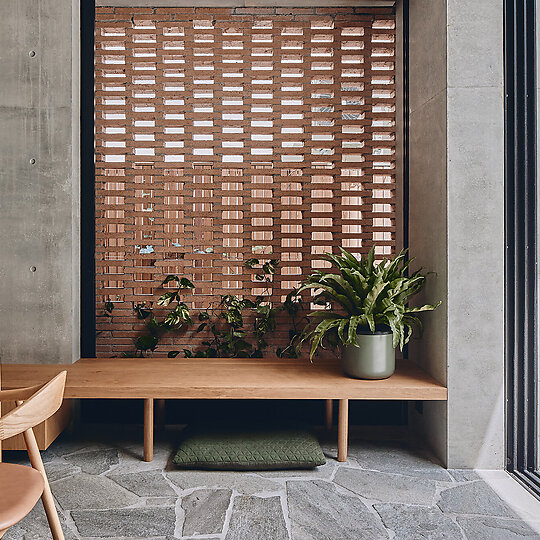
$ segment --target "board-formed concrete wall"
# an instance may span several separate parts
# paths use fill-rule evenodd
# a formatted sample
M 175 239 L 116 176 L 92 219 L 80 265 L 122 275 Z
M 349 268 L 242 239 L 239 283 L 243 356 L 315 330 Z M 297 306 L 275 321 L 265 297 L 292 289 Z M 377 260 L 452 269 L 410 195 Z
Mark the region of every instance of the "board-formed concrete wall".
M 72 0 L 1 0 L 0 5 L 0 66 L 0 193 L 0 362 L 49 363 L 70 362 L 79 355 L 79 255 L 78 106 L 78 8 L 73 8 Z
M 439 380 L 448 384 L 448 404 L 426 404 L 423 415 L 414 418 L 441 459 L 450 467 L 496 469 L 504 467 L 504 111 L 503 88 L 503 4 L 486 0 L 411 0 L 410 23 L 411 96 L 410 247 L 419 265 L 436 272 L 424 296 L 430 300 L 443 299 L 444 305 L 439 312 L 426 316 L 426 331 L 423 339 L 411 345 L 411 354 Z

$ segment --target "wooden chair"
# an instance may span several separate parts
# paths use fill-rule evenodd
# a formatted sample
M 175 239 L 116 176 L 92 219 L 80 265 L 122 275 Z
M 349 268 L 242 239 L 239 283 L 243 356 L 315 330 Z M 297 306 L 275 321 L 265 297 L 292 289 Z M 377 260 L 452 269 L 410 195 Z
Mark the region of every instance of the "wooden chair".
M 0 463 L 0 539 L 8 529 L 27 515 L 41 497 L 52 534 L 54 540 L 64 540 L 59 518 L 34 433 L 32 428 L 39 424 L 54 414 L 62 404 L 67 371 L 63 371 L 45 385 L 27 388 L 0 391 L 0 401 L 15 401 L 18 406 L 0 418 L 0 442 L 23 432 L 25 442 L 32 467 L 4 463 Z

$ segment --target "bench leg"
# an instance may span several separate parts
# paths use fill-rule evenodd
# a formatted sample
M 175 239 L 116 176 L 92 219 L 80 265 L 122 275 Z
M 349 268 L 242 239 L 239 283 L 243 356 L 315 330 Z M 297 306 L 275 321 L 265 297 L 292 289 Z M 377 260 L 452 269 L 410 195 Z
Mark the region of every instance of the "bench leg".
M 144 462 L 151 462 L 153 459 L 153 446 L 154 424 L 154 400 L 150 398 L 144 399 Z
M 340 399 L 339 402 L 338 435 L 338 462 L 347 462 L 348 433 L 348 399 Z
M 326 428 L 329 432 L 332 428 L 333 424 L 333 400 L 331 399 L 327 399 L 326 402 Z
M 156 412 L 155 410 L 156 418 L 155 423 L 158 431 L 162 431 L 165 426 L 165 399 L 157 399 L 156 402 Z

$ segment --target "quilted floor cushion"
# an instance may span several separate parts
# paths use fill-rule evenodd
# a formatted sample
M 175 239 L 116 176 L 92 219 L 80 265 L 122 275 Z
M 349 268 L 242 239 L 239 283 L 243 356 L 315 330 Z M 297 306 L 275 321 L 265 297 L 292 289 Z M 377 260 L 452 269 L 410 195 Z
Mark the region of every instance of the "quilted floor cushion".
M 235 432 L 218 430 L 189 434 L 180 445 L 172 461 L 180 468 L 221 470 L 258 470 L 301 469 L 312 468 L 322 465 L 326 462 L 324 455 L 316 438 L 307 432 L 294 430 L 272 431 L 249 431 Z

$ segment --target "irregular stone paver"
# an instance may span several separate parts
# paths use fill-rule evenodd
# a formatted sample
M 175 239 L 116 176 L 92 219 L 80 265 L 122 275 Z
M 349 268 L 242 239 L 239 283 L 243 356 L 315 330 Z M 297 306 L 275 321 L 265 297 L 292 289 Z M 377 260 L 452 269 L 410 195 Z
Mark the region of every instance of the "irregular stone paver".
M 44 464 L 47 476 L 50 483 L 71 476 L 80 472 L 80 468 L 75 466 L 68 463 L 56 462 L 49 462 Z
M 177 497 L 145 497 L 146 506 L 156 507 L 157 506 L 175 506 L 177 501 Z
M 226 540 L 288 540 L 289 536 L 287 531 L 279 497 L 261 498 L 257 497 L 239 496 L 234 499 L 232 513 L 228 531 L 226 535 Z
M 342 494 L 338 492 L 333 484 L 322 481 L 289 481 L 287 485 L 287 499 L 293 539 L 312 540 L 330 540 L 341 539 L 370 540 L 388 538 L 388 534 L 374 514 L 356 497 Z
M 334 482 L 367 499 L 383 502 L 414 504 L 429 506 L 433 505 L 436 492 L 436 485 L 435 481 L 424 479 L 372 471 L 354 469 L 343 467 L 338 469 Z
M 326 464 L 313 469 L 295 470 L 265 471 L 257 472 L 257 475 L 266 478 L 285 478 L 314 479 L 329 479 L 334 472 L 337 466 L 336 462 L 333 460 L 327 460 Z
M 465 534 L 468 540 L 536 540 L 540 539 L 540 533 L 534 532 L 525 522 L 518 520 L 512 520 L 489 517 L 490 518 L 471 518 L 459 517 L 458 522 Z
M 143 471 L 138 473 L 118 474 L 109 474 L 108 477 L 126 489 L 141 497 L 165 497 L 177 495 L 167 482 L 160 470 L 152 470 L 150 471 Z
M 350 458 L 354 458 L 362 468 L 384 472 L 427 478 L 435 480 L 452 482 L 452 480 L 447 471 L 439 464 L 432 461 L 427 453 L 405 442 L 397 441 L 369 442 L 357 442 L 350 443 L 348 454 Z
M 242 494 L 251 495 L 266 492 L 276 493 L 284 490 L 283 486 L 269 479 L 263 478 L 258 475 L 231 471 L 220 472 L 200 471 L 175 470 L 166 472 L 167 478 L 175 485 L 181 489 L 188 489 L 200 487 L 213 488 L 233 489 Z
M 122 536 L 131 538 L 132 537 L 150 538 L 154 536 L 162 536 L 173 535 L 176 517 L 174 507 L 145 507 L 141 508 L 98 510 L 76 510 L 70 513 L 82 537 L 91 537 L 108 538 Z
M 174 449 L 173 445 L 163 443 L 154 445 L 154 454 L 152 462 L 146 462 L 142 461 L 142 450 L 140 441 L 137 446 L 123 450 L 119 452 L 119 465 L 114 470 L 115 474 L 146 471 L 147 470 L 161 470 L 166 469 Z
M 43 540 L 51 538 L 51 533 L 41 501 L 38 501 L 35 507 L 18 523 L 9 529 L 2 540 Z M 62 528 L 66 540 L 75 540 L 79 538 L 74 532 L 69 529 L 61 513 L 59 515 Z
M 390 538 L 437 539 L 453 532 L 452 522 L 461 529 L 455 540 L 489 540 L 540 539 L 540 534 L 535 533 L 508 508 L 474 471 L 450 470 L 451 479 L 442 481 L 435 463 L 421 461 L 422 452 L 416 453 L 415 447 L 398 444 L 385 449 L 386 442 L 351 444 L 354 455 L 347 464 L 338 464 L 333 460 L 312 471 L 226 472 L 177 470 L 172 467 L 171 460 L 179 433 L 169 428 L 155 443 L 155 460 L 148 463 L 142 461 L 141 426 L 98 426 L 94 430 L 86 428 L 78 433 L 65 433 L 42 454 L 58 500 L 72 509 L 69 516 L 77 518 L 81 531 L 79 535 L 73 520 L 60 516 L 67 540 L 92 540 L 100 538 L 119 540 L 172 540 L 179 534 L 188 514 L 176 492 L 187 489 L 186 500 L 192 491 L 235 490 L 247 497 L 238 497 L 229 540 L 271 540 L 283 538 L 283 508 L 286 486 L 296 490 L 294 502 L 290 492 L 285 522 L 296 528 L 290 540 L 324 539 L 325 535 L 335 540 L 359 540 L 362 533 L 354 530 L 355 522 L 387 524 Z M 5 535 L 6 540 L 46 540 L 50 535 L 42 505 L 38 503 L 36 508 Z M 87 470 L 100 471 L 107 462 L 95 454 L 117 452 L 119 462 L 98 475 L 81 472 L 72 460 L 89 458 L 92 463 L 82 463 Z M 446 512 L 440 512 L 435 502 L 428 502 L 435 484 L 437 494 L 444 488 L 439 504 Z M 223 538 L 225 532 L 187 536 L 182 538 Z M 473 512 L 506 513 L 513 518 L 466 513 Z M 381 471 L 390 464 L 402 463 L 399 475 L 391 468 Z M 335 505 L 338 504 L 325 520 L 321 517 L 329 506 Z M 469 486 L 481 493 L 461 492 Z M 26 454 L 14 456 L 15 460 L 26 461 Z M 324 447 L 335 447 L 333 436 Z M 326 494 L 320 484 L 330 487 L 331 493 Z M 230 522 L 231 503 L 225 522 Z M 335 475 L 340 485 L 329 481 Z M 309 529 L 314 523 L 318 525 L 315 532 Z M 364 519 L 366 506 L 371 513 Z M 171 493 L 169 479 L 175 483 Z M 318 516 L 305 518 L 315 511 Z M 330 532 L 326 522 L 333 523 Z M 308 524 L 301 530 L 303 519 Z M 372 540 L 380 538 L 375 532 Z M 436 522 L 437 530 L 430 528 Z M 374 501 L 375 508 L 368 507 Z
M 443 512 L 462 514 L 476 514 L 490 516 L 495 516 L 513 518 L 517 517 L 513 511 L 509 509 L 496 493 L 483 481 L 474 482 L 447 489 L 442 492 L 438 504 Z
M 395 533 L 394 540 L 428 539 L 431 540 L 453 540 L 460 539 L 462 536 L 459 528 L 450 517 L 443 514 L 439 509 L 420 506 L 413 506 L 398 504 L 376 504 L 374 507 L 381 517 L 384 525 Z
M 481 478 L 474 470 L 462 469 L 448 469 L 449 474 L 458 482 L 464 482 L 480 480 Z
M 64 456 L 64 459 L 70 463 L 81 468 L 83 472 L 94 475 L 98 475 L 107 471 L 113 466 L 119 463 L 118 451 L 114 449 L 108 449 L 104 450 L 94 450 Z
M 230 490 L 198 490 L 183 498 L 181 505 L 185 513 L 185 518 L 183 528 L 183 536 L 202 535 L 210 535 L 222 532 L 224 524 L 226 513 L 232 493 Z
M 140 500 L 136 495 L 125 489 L 110 479 L 104 476 L 95 476 L 81 473 L 74 476 L 57 481 L 51 484 L 51 488 L 55 497 L 64 510 L 81 509 L 104 509 L 124 507 L 132 505 L 136 503 Z

